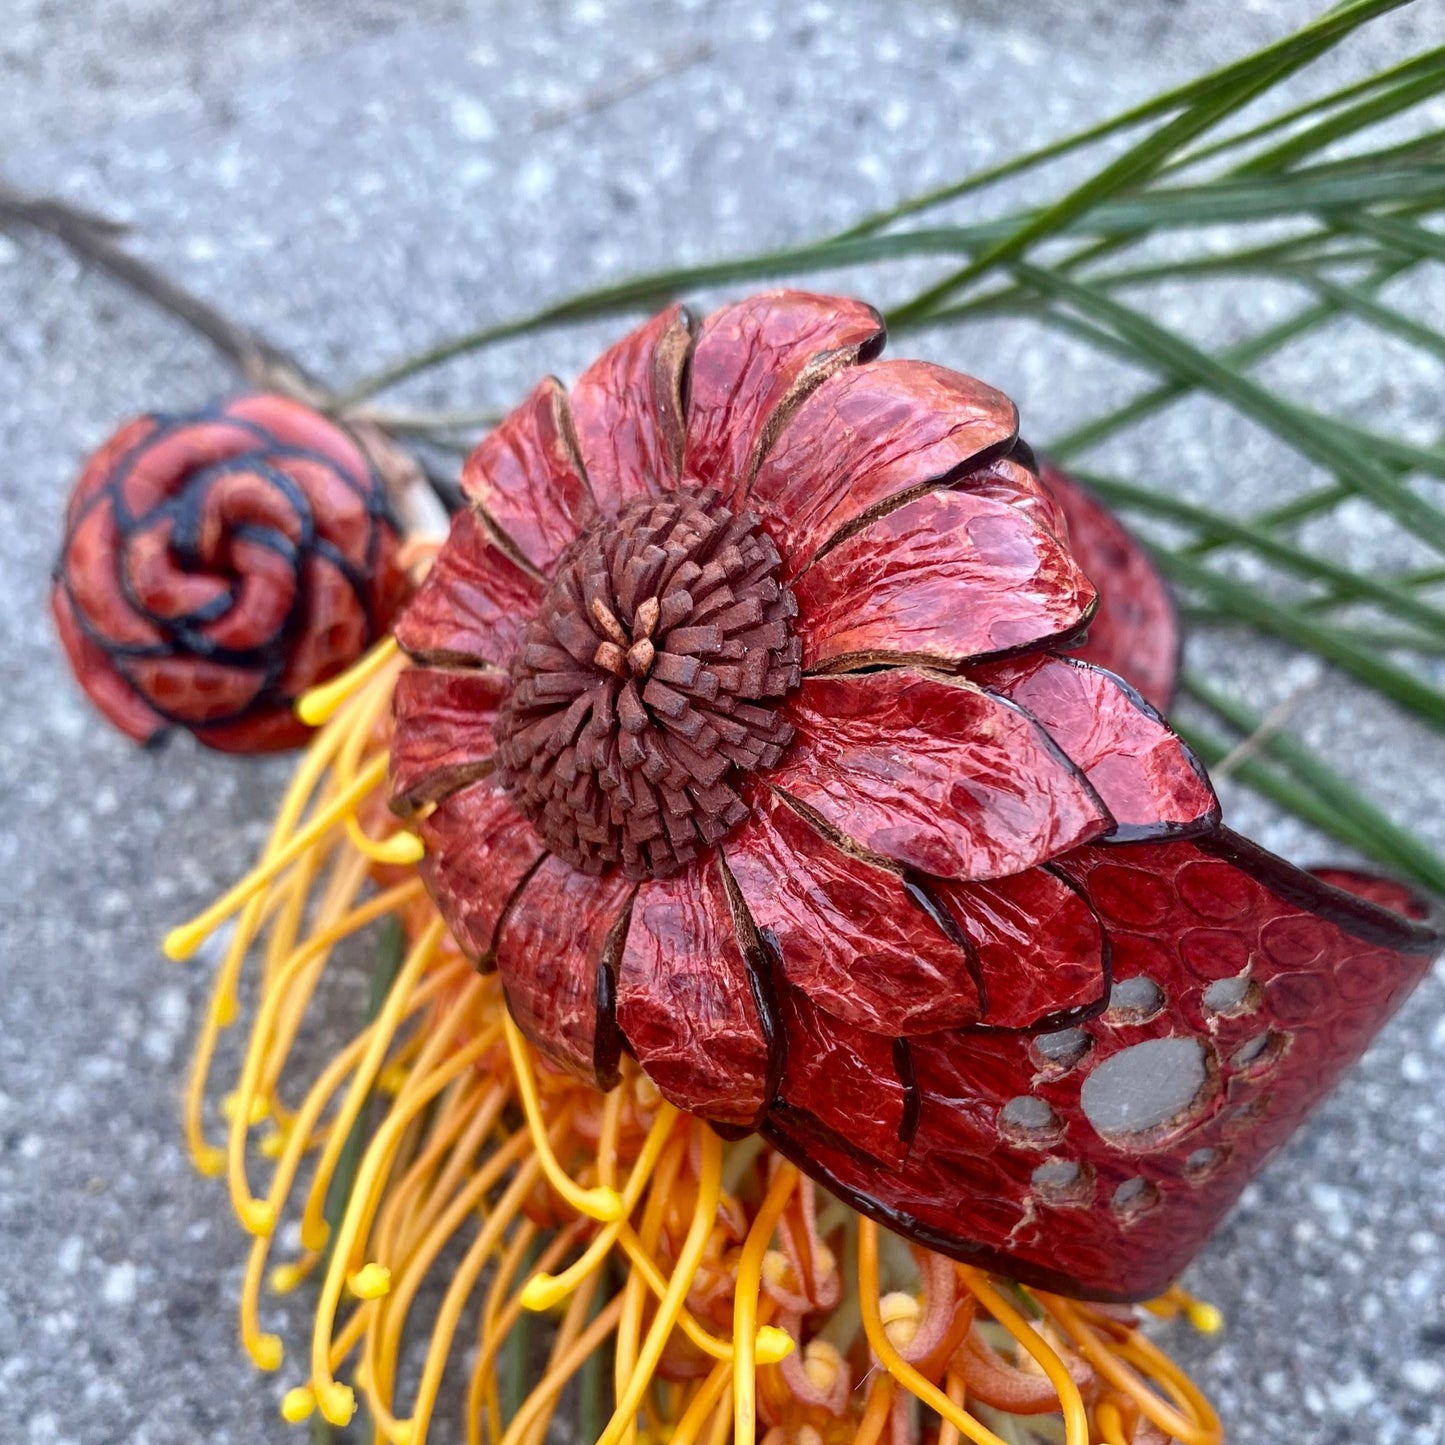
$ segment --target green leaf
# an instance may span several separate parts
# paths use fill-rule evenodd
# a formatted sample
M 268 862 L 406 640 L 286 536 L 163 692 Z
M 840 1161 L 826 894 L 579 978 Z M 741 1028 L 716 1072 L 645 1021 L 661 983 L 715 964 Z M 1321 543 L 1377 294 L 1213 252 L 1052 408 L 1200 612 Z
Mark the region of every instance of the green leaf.
M 1262 743 L 1262 751 L 1282 761 L 1297 786 L 1307 790 L 1324 810 L 1329 810 L 1352 830 L 1355 836 L 1343 838 L 1371 856 L 1408 873 L 1436 893 L 1445 894 L 1445 859 L 1390 819 L 1300 742 L 1281 731 Z M 1248 738 L 1258 732 L 1261 720 L 1194 674 L 1184 677 L 1184 690 Z M 1241 780 L 1256 784 L 1243 765 L 1238 772 Z M 1297 792 L 1289 805 L 1303 817 Z M 1328 813 L 1321 811 L 1310 819 L 1320 825 Z M 1326 828 L 1337 836 L 1344 836 L 1333 828 Z

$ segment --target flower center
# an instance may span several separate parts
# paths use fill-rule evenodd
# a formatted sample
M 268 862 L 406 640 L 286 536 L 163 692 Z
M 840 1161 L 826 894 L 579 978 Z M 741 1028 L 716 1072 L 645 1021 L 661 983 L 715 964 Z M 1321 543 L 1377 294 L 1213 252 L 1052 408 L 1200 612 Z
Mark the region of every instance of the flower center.
M 740 774 L 775 765 L 793 736 L 777 705 L 800 680 L 801 647 L 791 628 L 797 602 L 779 580 L 780 555 L 753 515 L 731 513 L 712 490 L 638 500 L 581 534 L 564 557 L 512 663 L 512 690 L 497 719 L 498 776 L 550 849 L 592 875 L 619 864 L 629 878 L 673 875 L 723 838 L 749 811 L 736 789 Z

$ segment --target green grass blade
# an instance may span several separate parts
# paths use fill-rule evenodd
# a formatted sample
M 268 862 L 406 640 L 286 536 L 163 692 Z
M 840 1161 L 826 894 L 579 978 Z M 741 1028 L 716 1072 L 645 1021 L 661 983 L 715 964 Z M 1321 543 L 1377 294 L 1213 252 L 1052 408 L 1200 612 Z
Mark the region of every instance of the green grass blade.
M 1366 841 L 1362 850 L 1381 861 L 1402 868 L 1434 892 L 1445 895 L 1445 860 L 1410 832 L 1400 827 L 1301 743 L 1286 733 L 1277 733 L 1262 744 L 1262 751 L 1281 761 L 1298 782 L 1342 818 Z M 1259 729 L 1259 719 L 1195 675 L 1187 674 L 1182 683 L 1186 692 L 1247 737 Z M 1239 776 L 1247 781 L 1242 767 Z
M 1305 551 L 1263 529 L 1195 505 L 1173 496 L 1087 471 L 1074 473 L 1113 506 L 1147 513 L 1191 526 L 1227 543 L 1239 544 L 1296 575 L 1310 580 L 1329 583 L 1354 600 L 1368 600 L 1445 641 L 1445 611 L 1422 600 L 1387 579 L 1356 572 Z
M 1445 515 L 1404 485 L 1387 467 L 1358 452 L 1336 423 L 1275 394 L 1234 367 L 1096 289 L 1021 261 L 1015 265 L 1016 273 L 1036 289 L 1106 325 L 1108 333 L 1086 327 L 1083 332 L 1094 341 L 1174 379 L 1186 381 L 1226 401 L 1310 458 L 1333 471 L 1343 484 L 1374 502 L 1438 551 L 1445 553 Z M 1075 331 L 1068 317 L 1050 314 L 1049 321 Z
M 1445 693 L 1357 642 L 1348 631 L 1319 622 L 1304 611 L 1236 579 L 1226 577 L 1184 553 L 1156 547 L 1152 550 L 1162 570 L 1178 583 L 1204 598 L 1206 603 L 1261 632 L 1272 635 L 1321 657 L 1388 698 L 1445 732 Z

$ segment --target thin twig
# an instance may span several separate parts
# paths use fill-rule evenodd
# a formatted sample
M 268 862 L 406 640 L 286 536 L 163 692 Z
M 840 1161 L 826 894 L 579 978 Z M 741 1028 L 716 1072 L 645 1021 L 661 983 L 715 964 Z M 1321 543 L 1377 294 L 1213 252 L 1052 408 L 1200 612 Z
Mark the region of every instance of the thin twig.
M 1216 781 L 1229 776 L 1261 751 L 1286 725 L 1309 693 L 1319 686 L 1320 679 L 1316 678 L 1297 689 L 1264 715 L 1258 727 L 1227 752 L 1219 762 L 1211 766 L 1211 775 Z
M 714 44 L 705 41 L 678 52 L 663 57 L 657 65 L 644 68 L 613 86 L 595 90 L 574 103 L 541 110 L 534 116 L 531 127 L 532 132 L 541 132 L 559 127 L 582 117 L 593 115 L 637 94 L 664 80 L 680 74 L 711 57 L 714 52 Z

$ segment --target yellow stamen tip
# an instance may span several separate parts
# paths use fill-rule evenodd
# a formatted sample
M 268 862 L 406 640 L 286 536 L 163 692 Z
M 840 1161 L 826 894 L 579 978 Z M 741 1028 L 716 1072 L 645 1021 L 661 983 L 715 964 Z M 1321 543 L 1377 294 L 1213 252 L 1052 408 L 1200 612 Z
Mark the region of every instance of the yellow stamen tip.
M 220 1148 L 213 1146 L 204 1146 L 193 1153 L 193 1164 L 198 1173 L 206 1177 L 214 1178 L 219 1176 L 225 1171 L 225 1154 Z
M 312 1415 L 316 1407 L 316 1399 L 312 1390 L 304 1385 L 287 1391 L 280 1404 L 280 1414 L 289 1423 L 302 1423 Z
M 416 1437 L 416 1431 L 414 1421 L 410 1420 L 397 1420 L 393 1424 L 388 1432 L 388 1438 L 395 1445 L 412 1445 Z
M 243 1202 L 238 1209 L 238 1215 L 244 1228 L 255 1237 L 268 1238 L 272 1234 L 276 1221 L 275 1211 L 269 1203 L 262 1200 L 251 1199 Z
M 623 1200 L 619 1192 L 603 1185 L 580 1191 L 576 1201 L 579 1211 L 589 1217 L 603 1223 L 610 1223 L 622 1217 L 624 1210 Z
M 240 1003 L 234 994 L 228 993 L 215 999 L 212 1009 L 212 1017 L 217 1028 L 223 1030 L 232 1026 L 240 1015 Z
M 261 1334 L 247 1340 L 247 1348 L 253 1362 L 258 1369 L 269 1372 L 278 1369 L 284 1360 L 284 1348 L 282 1340 L 274 1334 Z
M 378 1075 L 377 1086 L 380 1090 L 394 1095 L 399 1094 L 407 1082 L 409 1075 L 409 1070 L 405 1065 L 398 1062 L 389 1065 Z
M 317 727 L 329 720 L 351 696 L 380 671 L 397 651 L 396 639 L 388 637 L 341 674 L 304 692 L 295 703 L 295 712 L 302 722 L 312 727 Z
M 248 1124 L 253 1126 L 263 1121 L 271 1111 L 269 1101 L 259 1094 L 252 1094 L 248 1108 Z M 232 1092 L 223 1097 L 220 1104 L 220 1111 L 223 1117 L 229 1121 L 235 1118 L 240 1102 L 238 1093 Z
M 354 1391 L 349 1387 L 333 1381 L 322 1386 L 317 1395 L 317 1404 L 324 1418 L 333 1426 L 340 1427 L 349 1424 L 356 1410 L 356 1400 Z
M 182 962 L 191 958 L 209 933 L 210 929 L 193 925 L 181 925 L 167 933 L 162 943 L 162 951 L 169 960 L 176 962 Z
M 356 1297 L 363 1300 L 375 1300 L 383 1297 L 390 1292 L 392 1281 L 391 1270 L 385 1266 L 374 1262 L 365 1265 L 359 1270 L 348 1276 L 348 1286 Z
M 259 1150 L 263 1157 L 270 1159 L 278 1159 L 284 1151 L 287 1137 L 279 1130 L 272 1130 L 261 1139 L 258 1146 Z
M 325 1248 L 330 1236 L 330 1227 L 324 1220 L 316 1221 L 303 1220 L 300 1235 L 302 1247 L 310 1251 L 317 1252 Z
M 791 1353 L 796 1344 L 788 1332 L 775 1326 L 763 1326 L 758 1329 L 755 1344 L 755 1359 L 758 1364 L 775 1364 Z
M 421 838 L 414 833 L 402 831 L 382 840 L 374 840 L 369 851 L 376 861 L 386 864 L 404 865 L 418 861 L 424 856 L 425 848 Z
M 268 1274 L 268 1286 L 274 1294 L 283 1295 L 294 1291 L 305 1278 L 305 1272 L 297 1264 L 281 1264 L 274 1267 Z
M 520 1301 L 524 1309 L 535 1312 L 551 1309 L 572 1293 L 573 1286 L 564 1278 L 545 1273 L 537 1273 L 527 1281 L 520 1294 Z
M 1210 1335 L 1218 1333 L 1223 1329 L 1225 1321 L 1222 1311 L 1215 1305 L 1201 1301 L 1193 1301 L 1187 1308 L 1187 1316 L 1194 1329 L 1203 1334 Z

